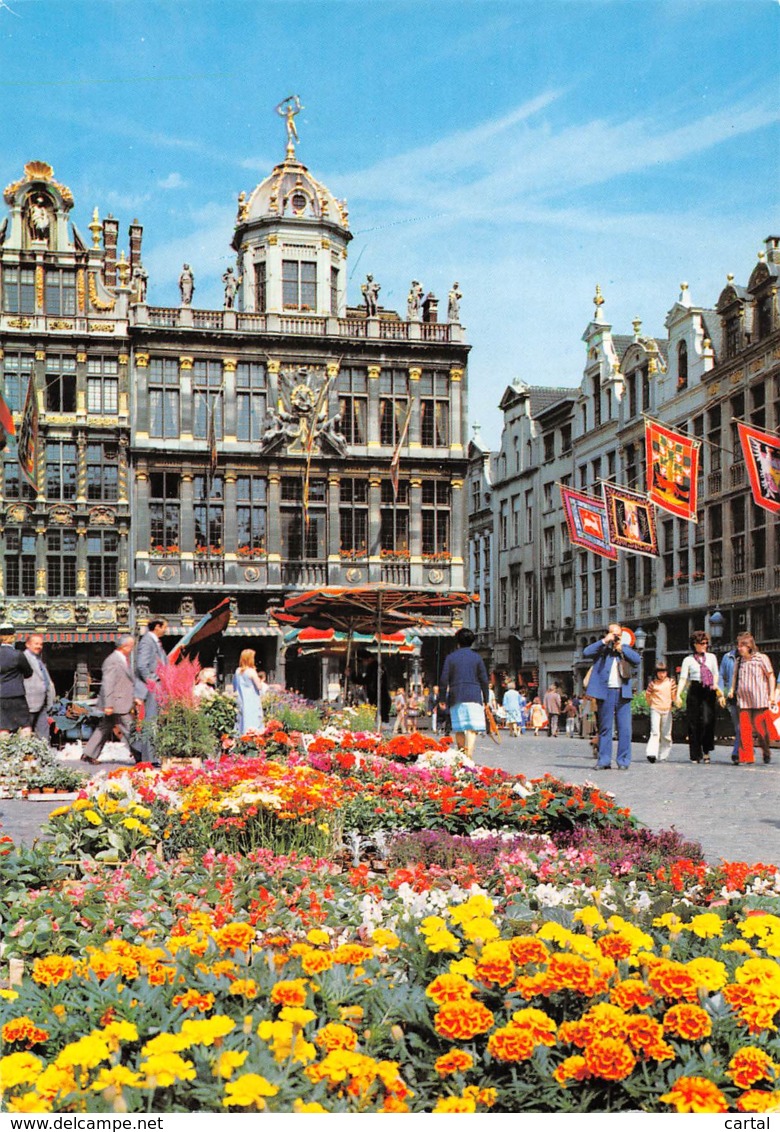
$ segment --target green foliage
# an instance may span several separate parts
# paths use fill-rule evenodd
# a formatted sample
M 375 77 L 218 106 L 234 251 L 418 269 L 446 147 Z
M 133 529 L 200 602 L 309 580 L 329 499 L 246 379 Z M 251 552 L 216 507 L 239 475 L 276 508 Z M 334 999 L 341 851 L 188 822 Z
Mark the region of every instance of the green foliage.
M 309 733 L 315 733 L 323 727 L 323 720 L 319 711 L 313 706 L 299 697 L 295 697 L 296 702 L 288 702 L 294 698 L 272 693 L 262 702 L 266 723 L 272 718 L 282 724 L 283 729 L 289 732 L 294 731 Z
M 182 701 L 170 700 L 160 715 L 150 724 L 153 730 L 155 751 L 158 758 L 212 758 L 216 753 L 218 745 L 216 735 L 208 719 L 200 709 Z
M 57 768 L 54 755 L 46 741 L 34 735 L 24 735 L 17 733 L 0 739 L 0 791 L 6 796 L 12 796 L 30 788 L 46 772 L 50 772 Z
M 329 721 L 332 725 L 357 733 L 375 731 L 376 719 L 376 708 L 369 704 L 363 704 L 343 708 L 331 714 Z
M 58 792 L 70 792 L 80 789 L 84 782 L 84 775 L 76 770 L 57 765 L 45 765 L 39 773 L 31 776 L 28 785 L 29 790 L 52 789 Z
M 222 694 L 218 694 L 200 703 L 200 712 L 207 720 L 214 736 L 219 740 L 225 735 L 231 735 L 235 730 L 237 715 L 237 705 L 234 698 Z
M 649 716 L 650 710 L 645 691 L 641 691 L 636 693 L 632 696 L 631 703 L 631 714 L 637 716 Z

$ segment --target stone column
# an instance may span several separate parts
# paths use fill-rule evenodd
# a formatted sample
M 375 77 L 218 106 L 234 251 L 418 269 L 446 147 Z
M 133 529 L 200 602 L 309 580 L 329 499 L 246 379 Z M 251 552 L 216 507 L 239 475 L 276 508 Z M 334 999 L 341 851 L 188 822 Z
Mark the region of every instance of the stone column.
M 464 372 L 463 367 L 451 367 L 450 372 L 450 448 L 462 453 L 464 442 L 464 425 L 462 405 L 462 383 Z
M 128 525 L 125 521 L 118 524 L 118 587 L 117 598 L 119 602 L 127 602 L 129 594 L 129 552 Z
M 77 598 L 86 598 L 88 590 L 87 583 L 87 531 L 85 526 L 78 526 L 77 531 L 77 581 L 76 594 Z
M 193 419 L 194 411 L 192 387 L 192 370 L 194 362 L 192 356 L 180 356 L 179 361 L 180 391 L 180 439 L 193 441 Z
M 419 391 L 419 384 L 422 373 L 420 367 L 409 367 L 409 387 L 412 404 L 412 409 L 406 441 L 409 448 L 419 448 L 421 444 L 421 411 Z
M 369 572 L 375 576 L 369 580 L 379 580 L 380 575 L 378 565 L 380 561 L 381 511 L 381 478 L 374 474 L 369 481 L 369 557 L 378 564 L 372 571 L 371 566 Z
M 380 394 L 379 393 L 381 369 L 380 365 L 369 365 L 367 370 L 368 374 L 368 429 L 367 442 L 369 448 L 378 448 L 380 444 L 379 409 Z
M 280 505 L 281 499 L 280 474 L 275 467 L 268 472 L 268 509 L 267 542 L 268 579 L 270 584 L 281 584 L 282 546 L 281 513 Z
M 129 437 L 126 435 L 120 435 L 118 439 L 118 497 L 117 501 L 119 505 L 129 505 L 129 486 L 128 482 L 129 474 L 128 459 Z
M 193 474 L 190 468 L 182 472 L 180 491 L 180 545 L 183 558 L 186 554 L 190 558 L 194 556 L 195 544 L 194 505 L 194 495 Z
M 422 564 L 422 480 L 418 477 L 412 477 L 409 482 L 410 539 L 410 560 L 412 564 Z
M 328 515 L 328 545 L 327 550 L 329 583 L 333 573 L 338 569 L 340 562 L 340 481 L 338 473 L 334 471 L 329 474 L 328 481 L 327 509 Z
M 150 355 L 144 351 L 136 351 L 133 358 L 135 371 L 134 392 L 136 428 L 136 438 L 141 439 L 148 439 L 150 427 L 149 400 L 148 395 L 148 371 Z
M 45 600 L 47 596 L 46 540 L 46 528 L 44 525 L 36 526 L 36 577 L 35 594 L 38 599 L 42 598 Z
M 232 470 L 225 473 L 224 478 L 225 490 L 224 509 L 224 551 L 226 555 L 236 556 L 237 548 L 237 473 Z
M 118 416 L 120 424 L 129 424 L 129 355 L 123 352 L 118 355 Z
M 87 436 L 86 431 L 80 429 L 77 434 L 76 438 L 77 456 L 77 497 L 76 501 L 77 505 L 87 506 Z
M 452 555 L 453 576 L 450 584 L 455 585 L 455 576 L 457 571 L 460 580 L 457 584 L 462 584 L 464 571 L 464 554 L 467 550 L 465 539 L 466 535 L 465 524 L 465 501 L 463 495 L 463 480 L 454 478 L 451 482 L 451 516 L 450 545 L 449 549 Z
M 236 376 L 237 358 L 223 358 L 223 435 L 225 439 L 235 440 L 237 436 L 237 417 Z
M 279 375 L 281 364 L 279 359 L 269 358 L 267 362 L 267 382 L 268 386 L 267 401 L 269 411 L 276 411 L 279 399 Z
M 78 423 L 85 424 L 87 416 L 87 353 L 83 350 L 78 350 L 76 354 L 76 411 Z

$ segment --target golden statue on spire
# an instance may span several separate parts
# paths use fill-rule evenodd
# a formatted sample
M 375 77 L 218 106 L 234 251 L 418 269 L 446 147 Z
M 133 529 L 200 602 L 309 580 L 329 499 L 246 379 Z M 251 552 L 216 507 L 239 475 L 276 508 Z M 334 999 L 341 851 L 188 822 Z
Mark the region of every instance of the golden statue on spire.
M 294 118 L 304 109 L 298 95 L 291 95 L 277 105 L 275 109 L 277 114 L 286 119 L 287 141 L 286 158 L 295 159 L 295 144 L 300 141 Z

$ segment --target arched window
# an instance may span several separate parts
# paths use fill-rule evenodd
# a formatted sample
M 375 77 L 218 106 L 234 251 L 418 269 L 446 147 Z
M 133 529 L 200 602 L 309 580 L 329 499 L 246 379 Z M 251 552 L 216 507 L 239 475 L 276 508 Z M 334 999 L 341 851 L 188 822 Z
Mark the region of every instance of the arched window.
M 681 390 L 687 388 L 688 382 L 688 355 L 687 344 L 684 340 L 679 343 L 677 352 L 678 358 L 678 368 L 677 387 Z

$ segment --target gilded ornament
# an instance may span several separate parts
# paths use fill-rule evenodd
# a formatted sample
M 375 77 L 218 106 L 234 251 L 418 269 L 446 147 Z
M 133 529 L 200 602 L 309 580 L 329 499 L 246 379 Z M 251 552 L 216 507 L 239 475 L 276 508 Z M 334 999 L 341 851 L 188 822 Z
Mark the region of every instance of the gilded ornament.
M 338 376 L 340 367 L 338 362 L 332 362 L 327 364 L 326 369 L 326 374 L 329 379 L 332 379 Z
M 107 507 L 99 506 L 91 509 L 89 513 L 89 520 L 91 524 L 98 525 L 113 525 L 115 522 L 115 512 Z
M 36 593 L 46 593 L 47 577 L 46 569 L 38 569 L 36 572 Z
M 351 567 L 345 572 L 345 579 L 351 583 L 356 583 L 362 580 L 363 576 L 362 571 L 354 567 Z
M 422 375 L 422 370 L 418 367 L 410 367 L 408 372 L 410 381 L 419 381 Z
M 85 289 L 85 273 L 83 269 L 79 269 L 77 273 L 76 281 L 77 301 L 79 313 L 84 313 L 86 296 Z
M 26 318 L 8 319 L 8 326 L 13 328 L 24 329 L 28 329 L 31 325 L 31 320 Z
M 179 362 L 179 366 L 182 371 L 188 371 L 192 370 L 194 363 L 194 359 L 189 356 L 182 356 L 178 358 Z
M 121 352 L 118 356 L 118 364 L 122 366 L 126 366 L 129 361 L 129 355 Z
M 224 373 L 235 373 L 237 366 L 237 359 L 233 358 L 224 358 L 222 362 L 223 368 Z
M 128 571 L 124 570 L 118 570 L 118 587 L 120 591 L 127 591 L 129 579 Z
M 89 322 L 89 332 L 94 333 L 113 333 L 115 330 L 115 322 L 107 322 L 99 323 Z
M 463 377 L 464 372 L 462 368 L 458 367 L 454 367 L 450 369 L 450 379 L 452 383 L 457 383 L 461 381 Z
M 37 264 L 35 271 L 35 294 L 36 308 L 41 311 L 44 306 L 44 272 L 42 264 Z
M 244 578 L 248 583 L 257 582 L 260 578 L 260 571 L 257 567 L 251 566 L 253 567 L 247 567 L 244 571 Z
M 369 365 L 367 368 L 368 376 L 369 380 L 379 380 L 381 373 L 381 367 L 378 365 Z
M 98 249 L 100 246 L 100 239 L 102 231 L 102 226 L 100 222 L 98 206 L 94 208 L 92 219 L 88 227 L 92 234 L 93 242 L 93 248 Z
M 136 352 L 134 356 L 135 360 L 135 364 L 137 368 L 147 368 L 149 364 L 150 356 L 147 352 Z
M 77 590 L 81 593 L 86 593 L 87 583 L 87 572 L 84 568 L 77 571 Z
M 45 350 L 35 350 L 35 359 L 38 361 L 45 361 L 46 357 L 46 353 Z
M 54 320 L 49 323 L 49 328 L 53 330 L 63 330 L 72 331 L 74 328 L 74 324 L 66 320 Z
M 93 308 L 98 311 L 112 311 L 115 307 L 115 299 L 108 300 L 104 300 L 98 297 L 96 276 L 98 272 L 90 271 L 88 278 L 88 290 L 90 303 Z
M 278 374 L 280 371 L 281 364 L 280 360 L 276 359 L 269 359 L 267 363 L 267 372 L 270 374 Z

